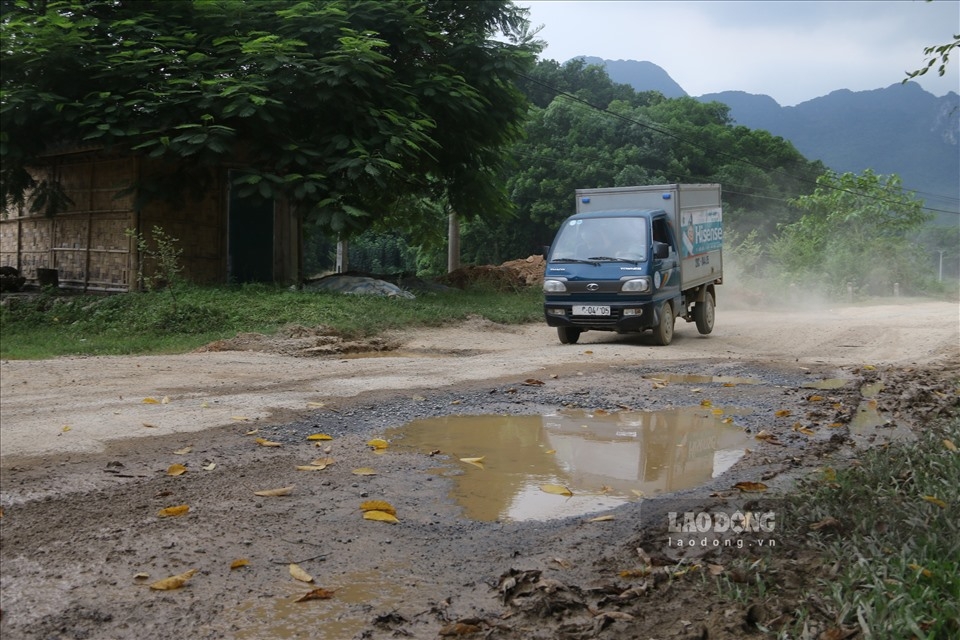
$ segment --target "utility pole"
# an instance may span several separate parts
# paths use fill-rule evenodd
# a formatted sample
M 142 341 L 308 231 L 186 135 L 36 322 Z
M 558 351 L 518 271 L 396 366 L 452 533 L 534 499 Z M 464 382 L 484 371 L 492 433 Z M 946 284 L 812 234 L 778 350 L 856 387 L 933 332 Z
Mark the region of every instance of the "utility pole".
M 451 212 L 448 217 L 448 273 L 451 273 L 460 267 L 460 232 L 459 223 L 455 212 Z

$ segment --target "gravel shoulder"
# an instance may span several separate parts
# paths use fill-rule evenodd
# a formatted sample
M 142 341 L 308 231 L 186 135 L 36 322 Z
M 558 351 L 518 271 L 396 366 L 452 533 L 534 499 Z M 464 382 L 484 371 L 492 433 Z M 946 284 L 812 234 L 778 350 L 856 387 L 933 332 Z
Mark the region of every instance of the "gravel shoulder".
M 735 497 L 734 483 L 764 481 L 774 490 L 828 460 L 848 460 L 882 432 L 854 439 L 848 426 L 863 400 L 859 385 L 874 382 L 884 387 L 875 403 L 893 428 L 922 429 L 923 420 L 955 401 L 960 358 L 957 303 L 903 299 L 882 305 L 772 310 L 718 308 L 716 329 L 710 337 L 699 336 L 693 326 L 678 324 L 674 345 L 656 348 L 645 338 L 586 332 L 578 345 L 560 345 L 553 330 L 541 325 L 505 327 L 478 320 L 440 329 L 396 333 L 337 352 L 328 339 L 305 330 L 282 339 L 242 335 L 201 352 L 168 356 L 0 362 L 0 559 L 0 633 L 9 638 L 159 638 L 182 633 L 201 638 L 368 638 L 479 633 L 501 638 L 608 637 L 693 637 L 701 624 L 713 638 L 737 637 L 743 629 L 714 617 L 734 604 L 704 600 L 704 595 L 667 586 L 629 597 L 622 573 L 637 564 L 637 546 L 663 554 L 651 538 L 657 501 L 639 500 L 610 510 L 611 520 L 591 524 L 583 516 L 542 522 L 470 521 L 449 494 L 463 470 L 446 451 L 435 457 L 397 445 L 378 456 L 365 442 L 414 419 L 448 415 L 535 415 L 572 407 L 594 412 L 651 411 L 699 405 L 704 398 L 743 410 L 736 424 L 753 434 L 767 429 L 783 446 L 763 442 L 727 472 L 677 499 L 703 501 Z M 751 385 L 659 384 L 653 379 L 662 372 L 756 378 Z M 834 408 L 823 416 L 810 411 L 808 381 L 847 378 L 851 386 L 827 392 Z M 364 521 L 357 506 L 365 499 L 385 499 L 396 507 L 400 525 Z M 148 583 L 193 569 L 198 571 L 181 590 L 153 591 Z M 330 600 L 293 604 L 295 597 L 318 586 L 337 590 Z M 321 452 L 337 461 L 321 472 L 294 471 Z M 310 586 L 290 578 L 288 564 L 296 563 L 316 577 Z M 191 511 L 181 518 L 157 518 L 160 508 L 187 503 Z M 294 485 L 291 496 L 258 498 L 253 491 Z M 304 438 L 319 431 L 334 438 L 319 448 Z M 174 463 L 185 464 L 188 473 L 175 477 L 165 472 Z M 375 466 L 378 475 L 363 478 L 350 471 Z M 816 433 L 811 436 L 796 432 L 797 418 Z M 256 436 L 281 446 L 256 446 Z M 777 410 L 796 418 L 776 420 Z M 248 566 L 229 568 L 240 557 Z M 844 428 L 826 428 L 839 418 Z

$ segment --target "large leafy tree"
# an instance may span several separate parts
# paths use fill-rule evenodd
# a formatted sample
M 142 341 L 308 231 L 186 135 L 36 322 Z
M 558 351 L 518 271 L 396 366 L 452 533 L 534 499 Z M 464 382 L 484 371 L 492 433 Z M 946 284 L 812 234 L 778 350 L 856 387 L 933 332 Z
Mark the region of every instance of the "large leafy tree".
M 933 216 L 923 210 L 923 201 L 904 189 L 898 175 L 883 176 L 866 169 L 862 174 L 828 172 L 819 178 L 814 193 L 796 198 L 794 203 L 803 213 L 800 219 L 784 228 L 772 246 L 771 252 L 779 267 L 793 280 L 802 282 L 809 288 L 840 292 L 850 284 L 860 291 L 876 294 L 889 294 L 898 282 L 907 290 L 920 291 L 930 278 L 929 259 L 911 240 Z
M 26 196 L 44 192 L 26 170 L 60 145 L 88 144 L 169 161 L 172 173 L 152 184 L 139 185 L 141 193 L 186 189 L 205 168 L 228 162 L 248 167 L 238 187 L 251 196 L 287 198 L 321 228 L 350 234 L 398 214 L 398 202 L 441 197 L 464 215 L 505 212 L 510 204 L 497 179 L 506 147 L 519 137 L 527 103 L 512 81 L 534 62 L 540 44 L 529 36 L 526 12 L 507 1 L 373 0 L 2 0 L 2 93 L 0 99 L 2 198 L 22 204 Z

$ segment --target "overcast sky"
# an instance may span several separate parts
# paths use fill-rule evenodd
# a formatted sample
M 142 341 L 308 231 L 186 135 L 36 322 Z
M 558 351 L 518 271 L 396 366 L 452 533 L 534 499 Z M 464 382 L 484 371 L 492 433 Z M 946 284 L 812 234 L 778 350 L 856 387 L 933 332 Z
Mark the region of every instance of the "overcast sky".
M 548 43 L 541 57 L 562 62 L 581 55 L 612 59 L 648 61 L 660 66 L 691 96 L 733 90 L 769 95 L 783 106 L 792 106 L 842 88 L 857 91 L 884 88 L 902 81 L 906 71 L 919 68 L 924 62 L 923 48 L 953 42 L 953 35 L 960 32 L 960 2 L 954 0 L 814 1 L 709 1 L 697 2 L 656 0 L 516 0 L 516 5 L 529 8 L 532 27 L 544 26 L 538 37 Z M 945 77 L 939 77 L 934 69 L 918 81 L 924 89 L 940 97 L 950 91 L 960 92 L 960 51 L 954 51 Z

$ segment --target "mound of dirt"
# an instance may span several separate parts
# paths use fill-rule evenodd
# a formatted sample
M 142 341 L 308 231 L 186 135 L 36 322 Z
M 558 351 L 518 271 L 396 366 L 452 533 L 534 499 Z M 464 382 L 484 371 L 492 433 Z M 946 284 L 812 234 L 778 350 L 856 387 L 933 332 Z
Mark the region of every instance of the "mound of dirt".
M 511 291 L 542 283 L 545 267 L 543 256 L 533 255 L 526 258 L 505 262 L 500 265 L 484 265 L 463 267 L 453 271 L 437 279 L 441 283 L 462 289 L 472 286 L 488 287 L 500 291 Z

